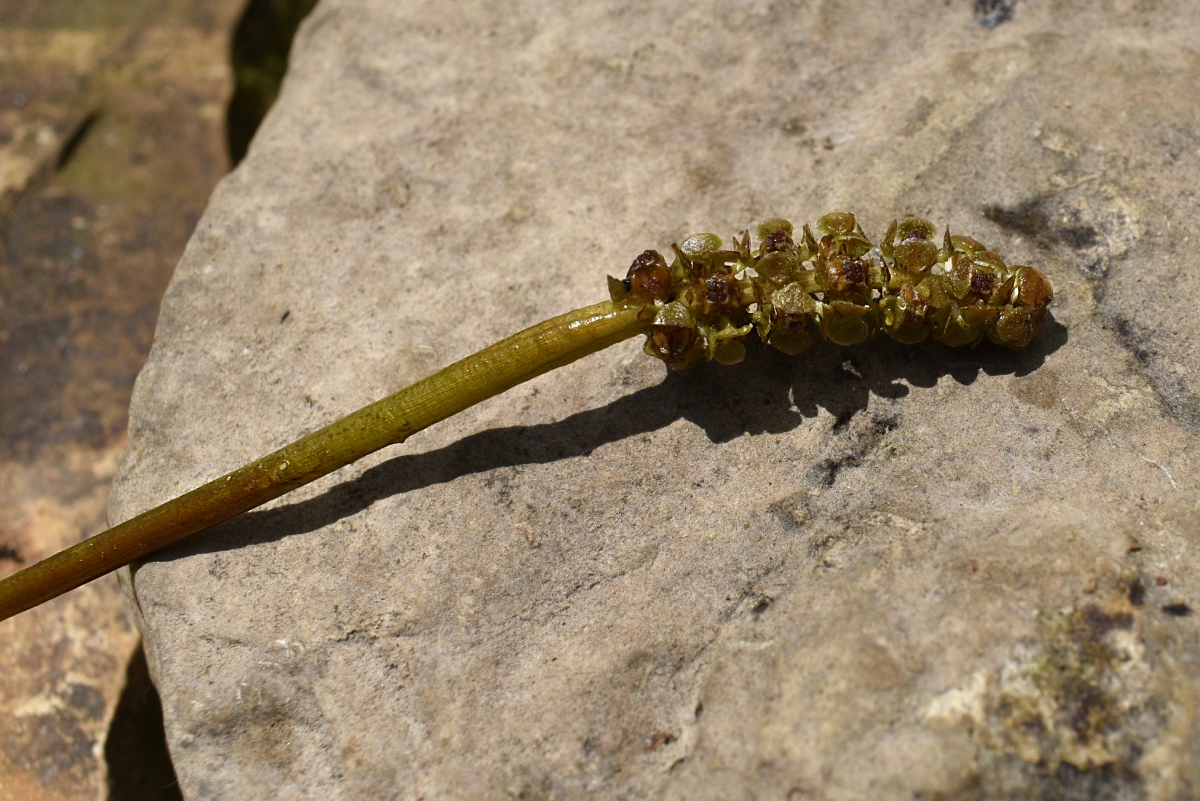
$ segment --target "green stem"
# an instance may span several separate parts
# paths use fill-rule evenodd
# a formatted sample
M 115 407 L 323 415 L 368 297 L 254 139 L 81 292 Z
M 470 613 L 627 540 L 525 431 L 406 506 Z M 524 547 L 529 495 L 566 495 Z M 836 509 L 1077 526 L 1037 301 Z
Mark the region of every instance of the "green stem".
M 606 301 L 547 320 L 484 349 L 399 392 L 367 406 L 256 461 L 126 521 L 0 581 L 0 620 L 7 619 L 186 537 L 263 504 L 391 444 L 401 443 L 409 436 L 478 403 L 544 373 L 636 335 L 644 326 L 636 308 L 623 308 Z

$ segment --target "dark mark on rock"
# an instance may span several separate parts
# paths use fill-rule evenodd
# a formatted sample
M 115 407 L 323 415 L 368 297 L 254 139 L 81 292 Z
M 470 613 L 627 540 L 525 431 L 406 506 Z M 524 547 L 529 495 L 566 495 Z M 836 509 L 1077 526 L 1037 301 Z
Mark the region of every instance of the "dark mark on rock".
M 6 560 L 14 562 L 21 565 L 24 561 L 19 552 L 14 548 L 6 544 L 7 545 L 0 545 L 0 560 Z
M 1019 797 L 1067 799 L 1130 799 L 1143 797 L 1142 779 L 1135 769 L 1143 752 L 1143 744 L 1167 723 L 1159 706 L 1146 698 L 1147 684 L 1127 668 L 1130 661 L 1140 659 L 1137 649 L 1129 650 L 1128 637 L 1141 641 L 1136 624 L 1137 613 L 1119 596 L 1110 603 L 1040 616 L 1041 642 L 997 677 L 995 695 L 990 697 L 980 758 L 981 785 L 995 787 L 999 780 L 1028 789 Z M 985 793 L 986 797 L 1000 797 L 1000 793 Z
M 1162 403 L 1167 414 L 1193 431 L 1200 431 L 1200 399 L 1187 386 L 1183 379 L 1171 370 L 1169 365 L 1155 347 L 1151 331 L 1124 317 L 1117 316 L 1105 327 L 1113 331 L 1119 344 L 1131 354 Z
M 1141 779 L 1136 772 L 1124 765 L 1116 766 L 1109 764 L 1085 769 L 1063 762 L 1051 773 L 1044 773 L 1039 778 L 1042 792 L 1034 797 L 1062 799 L 1093 799 L 1097 801 L 1116 801 L 1120 799 L 1140 797 Z
M 1010 20 L 1017 0 L 975 0 L 974 12 L 979 24 L 988 30 L 993 29 Z
M 1089 637 L 1093 640 L 1101 638 L 1110 631 L 1115 630 L 1129 631 L 1133 624 L 1132 614 L 1125 612 L 1110 613 L 1096 606 L 1088 606 L 1083 611 L 1081 618 L 1083 624 L 1086 628 Z
M 94 111 L 87 114 L 82 118 L 68 137 L 61 148 L 55 166 L 55 170 L 60 171 L 68 164 L 79 146 L 91 130 L 98 118 L 98 113 Z
M 751 610 L 751 614 L 754 619 L 757 620 L 765 613 L 770 606 L 773 599 L 767 597 L 763 597 L 759 599 Z
M 839 430 L 845 428 L 851 421 L 859 409 L 854 408 L 850 408 L 838 415 L 832 427 L 833 430 Z
M 1182 617 L 1190 615 L 1192 612 L 1191 608 L 1185 603 L 1174 603 L 1162 606 L 1162 611 L 1169 615 L 1177 617 Z
M 79 717 L 84 720 L 100 720 L 104 715 L 106 707 L 104 698 L 100 691 L 90 685 L 79 683 L 67 685 L 64 702 Z
M 815 469 L 815 476 L 817 483 L 826 488 L 832 487 L 836 482 L 838 475 L 844 468 L 861 466 L 866 455 L 877 448 L 884 436 L 894 430 L 899 423 L 894 416 L 878 416 L 857 433 L 849 452 L 834 458 L 828 458 L 819 463 Z M 850 423 L 849 418 L 845 423 L 841 423 L 841 415 L 833 428 L 839 429 Z
M 1134 606 L 1142 606 L 1145 601 L 1146 587 L 1140 578 L 1137 578 L 1128 584 L 1127 591 L 1127 596 L 1130 603 Z
M 791 117 L 783 124 L 782 129 L 785 134 L 794 136 L 804 134 L 808 129 L 799 117 Z
M 1084 224 L 1054 224 L 1051 212 L 1047 209 L 1049 197 L 1036 197 L 1009 208 L 996 205 L 985 206 L 982 211 L 985 218 L 1007 230 L 1033 238 L 1036 245 L 1047 249 L 1060 243 L 1074 250 L 1082 250 L 1100 243 L 1099 233 L 1094 227 Z
M 673 734 L 661 730 L 650 737 L 646 738 L 644 752 L 649 753 L 656 751 L 662 747 L 671 743 L 676 739 Z
M 818 482 L 821 486 L 828 488 L 832 487 L 836 483 L 837 475 L 844 466 L 858 466 L 860 463 L 856 457 L 848 456 L 837 460 L 831 459 L 827 459 L 818 465 L 816 473 Z

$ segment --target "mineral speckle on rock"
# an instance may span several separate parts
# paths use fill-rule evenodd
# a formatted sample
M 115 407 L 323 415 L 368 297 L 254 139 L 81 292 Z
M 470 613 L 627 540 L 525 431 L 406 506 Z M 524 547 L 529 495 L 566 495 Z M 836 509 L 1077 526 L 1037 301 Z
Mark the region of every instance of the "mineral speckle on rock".
M 1196 636 L 1200 553 L 1195 455 L 1199 431 L 1200 133 L 1196 16 L 1188 4 L 876 3 L 436 4 L 325 0 L 302 29 L 282 96 L 241 167 L 219 187 L 165 297 L 154 352 L 135 390 L 129 447 L 112 503 L 114 523 L 218 475 L 524 326 L 605 296 L 605 275 L 698 229 L 732 233 L 774 215 L 809 221 L 832 209 L 852 210 L 875 239 L 894 217 L 916 213 L 986 242 L 1012 262 L 1038 265 L 1055 284 L 1054 320 L 1024 353 L 869 342 L 846 350 L 823 344 L 796 358 L 752 346 L 745 363 L 668 373 L 629 342 L 548 375 L 142 564 L 129 577 L 181 785 L 188 797 L 505 798 L 1191 798 L 1200 786 L 1200 647 Z

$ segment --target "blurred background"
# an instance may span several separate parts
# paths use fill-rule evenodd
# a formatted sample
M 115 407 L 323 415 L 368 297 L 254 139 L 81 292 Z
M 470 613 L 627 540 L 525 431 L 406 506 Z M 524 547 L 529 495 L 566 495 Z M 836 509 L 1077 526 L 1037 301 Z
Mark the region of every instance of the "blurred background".
M 162 293 L 216 182 L 243 158 L 253 134 L 278 93 L 294 32 L 317 0 L 0 0 L 0 578 L 105 528 L 108 488 L 124 447 L 129 393 L 150 348 Z M 166 749 L 159 702 L 117 580 L 111 576 L 0 625 L 0 799 L 179 799 Z

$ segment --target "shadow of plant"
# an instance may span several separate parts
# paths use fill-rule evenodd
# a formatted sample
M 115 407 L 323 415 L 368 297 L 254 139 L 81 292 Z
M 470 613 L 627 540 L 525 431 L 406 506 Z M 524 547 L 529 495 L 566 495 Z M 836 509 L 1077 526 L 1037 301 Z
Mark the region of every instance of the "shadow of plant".
M 151 557 L 155 562 L 189 554 L 219 552 L 313 531 L 361 511 L 384 498 L 500 468 L 547 463 L 584 455 L 604 445 L 664 428 L 683 418 L 702 428 L 712 443 L 726 442 L 745 434 L 786 433 L 825 408 L 843 426 L 857 413 L 866 409 L 871 395 L 892 400 L 907 396 L 910 386 L 933 387 L 943 375 L 968 386 L 981 374 L 1022 376 L 1031 373 L 1069 340 L 1066 328 L 1049 317 L 1042 333 L 1026 351 L 1011 352 L 985 344 L 975 349 L 953 349 L 938 345 L 906 346 L 884 338 L 849 349 L 820 344 L 798 359 L 764 346 L 750 347 L 745 361 L 729 368 L 712 362 L 677 372 L 669 371 L 662 383 L 630 394 L 600 408 L 579 412 L 554 423 L 493 429 L 476 433 L 445 447 L 424 453 L 399 455 L 318 496 L 278 508 L 247 513 Z

